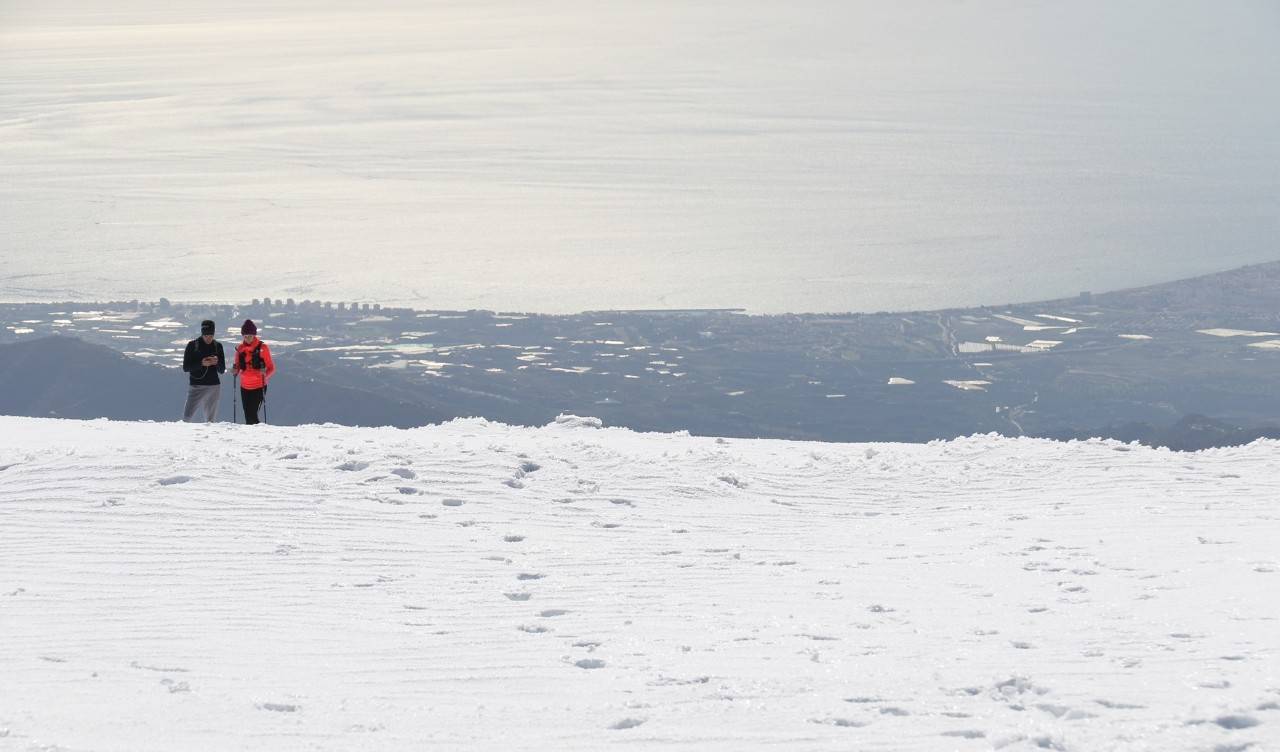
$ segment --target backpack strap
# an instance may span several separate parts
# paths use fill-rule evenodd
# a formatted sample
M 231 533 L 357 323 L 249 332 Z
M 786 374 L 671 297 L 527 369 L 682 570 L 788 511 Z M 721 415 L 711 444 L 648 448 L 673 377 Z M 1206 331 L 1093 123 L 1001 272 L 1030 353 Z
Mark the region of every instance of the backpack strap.
M 249 366 L 256 370 L 265 370 L 265 363 L 261 356 L 262 341 L 260 339 L 257 345 L 253 349 Z M 237 360 L 240 371 L 246 370 L 246 352 L 238 347 L 237 350 Z

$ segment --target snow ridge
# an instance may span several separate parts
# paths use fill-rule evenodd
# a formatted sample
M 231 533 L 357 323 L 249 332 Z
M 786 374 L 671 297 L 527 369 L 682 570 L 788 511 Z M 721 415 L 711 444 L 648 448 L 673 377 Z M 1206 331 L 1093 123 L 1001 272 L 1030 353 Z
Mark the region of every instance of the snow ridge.
M 640 434 L 566 415 L 543 429 L 465 420 L 413 430 L 92 422 L 0 418 L 0 749 L 597 749 L 621 745 L 693 750 L 792 749 L 1262 749 L 1280 733 L 1280 680 L 1276 680 L 1280 442 L 1183 454 L 1108 441 L 1066 443 L 981 436 L 923 445 L 847 445 Z

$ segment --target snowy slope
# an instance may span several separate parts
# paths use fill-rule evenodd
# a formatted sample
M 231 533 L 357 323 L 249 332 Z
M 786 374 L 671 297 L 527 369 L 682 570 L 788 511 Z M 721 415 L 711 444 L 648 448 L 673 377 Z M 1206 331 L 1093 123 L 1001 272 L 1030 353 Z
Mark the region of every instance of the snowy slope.
M 1280 749 L 1280 572 L 1280 443 L 1181 455 L 1100 441 L 1074 444 L 982 437 L 925 445 L 851 445 L 706 439 L 561 424 L 533 430 L 468 420 L 414 430 L 90 422 L 0 418 L 0 750 L 782 749 L 787 750 L 1168 750 Z

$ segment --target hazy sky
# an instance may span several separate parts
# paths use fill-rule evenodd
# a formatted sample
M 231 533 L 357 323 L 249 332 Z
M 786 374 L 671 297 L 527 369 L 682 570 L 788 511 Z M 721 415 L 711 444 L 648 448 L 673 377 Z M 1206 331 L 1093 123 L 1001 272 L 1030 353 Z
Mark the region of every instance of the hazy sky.
M 624 307 L 744 307 L 757 311 L 868 310 L 1008 302 L 1147 283 L 1280 258 L 1280 4 L 1260 2 L 656 2 L 257 2 L 0 0 L 0 299 L 289 297 L 410 303 L 417 306 L 555 311 Z

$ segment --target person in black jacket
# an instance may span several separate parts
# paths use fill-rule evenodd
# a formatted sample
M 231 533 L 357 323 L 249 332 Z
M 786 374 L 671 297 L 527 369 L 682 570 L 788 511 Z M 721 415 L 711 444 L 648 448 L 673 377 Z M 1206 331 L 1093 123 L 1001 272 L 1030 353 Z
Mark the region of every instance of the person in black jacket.
M 214 339 L 215 323 L 205 319 L 201 324 L 201 336 L 187 343 L 183 360 L 183 371 L 189 374 L 189 389 L 183 420 L 187 422 L 199 422 L 199 413 L 203 413 L 204 422 L 213 422 L 216 418 L 220 394 L 220 374 L 226 371 L 225 357 L 222 344 Z

